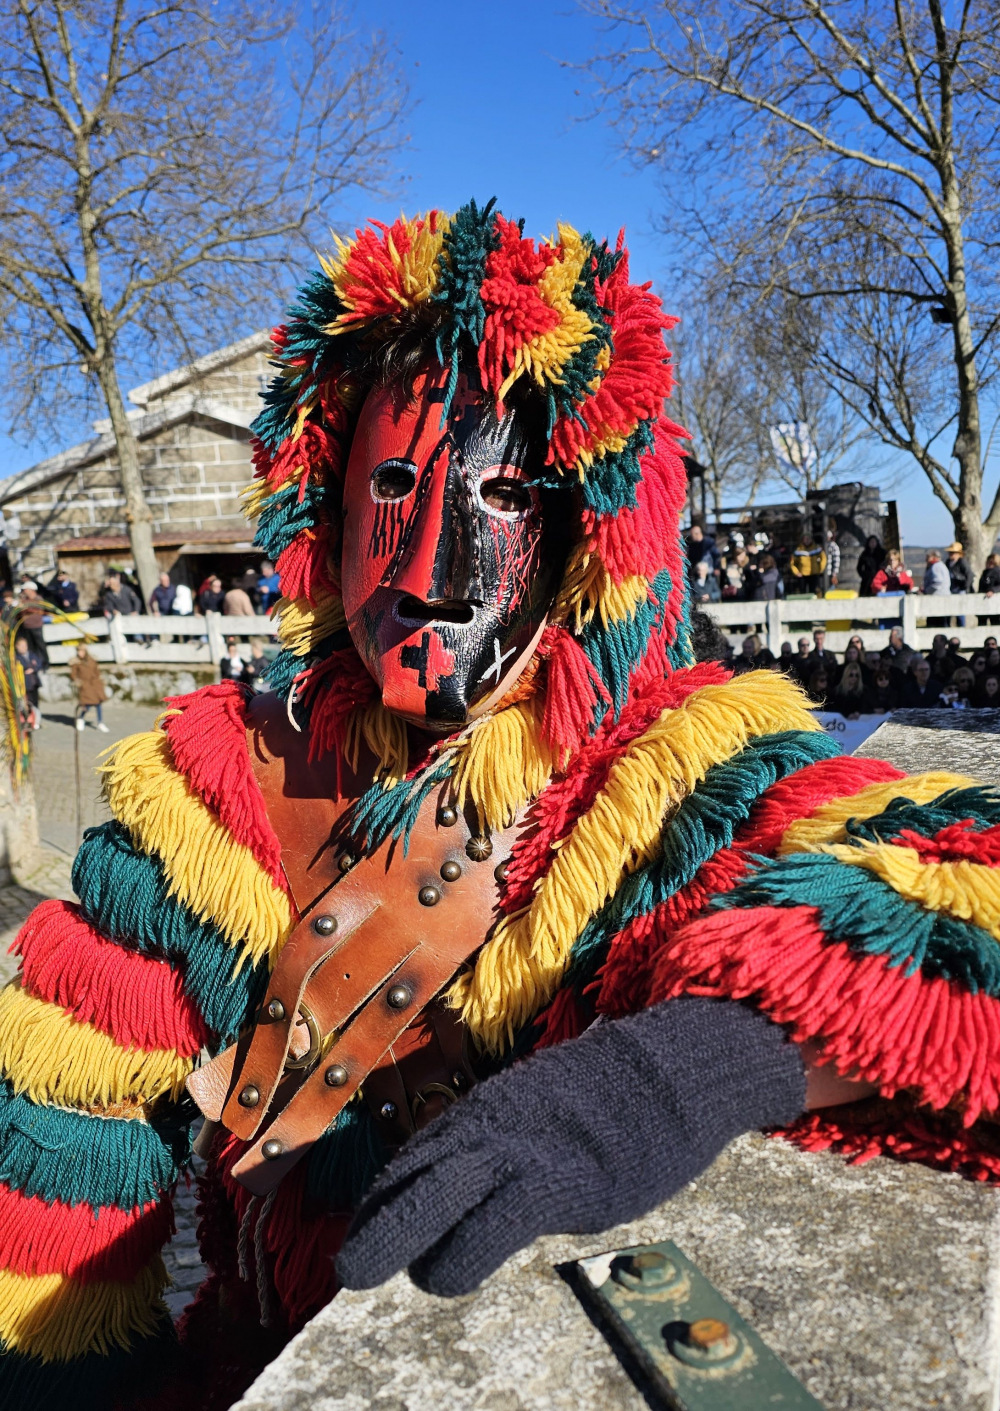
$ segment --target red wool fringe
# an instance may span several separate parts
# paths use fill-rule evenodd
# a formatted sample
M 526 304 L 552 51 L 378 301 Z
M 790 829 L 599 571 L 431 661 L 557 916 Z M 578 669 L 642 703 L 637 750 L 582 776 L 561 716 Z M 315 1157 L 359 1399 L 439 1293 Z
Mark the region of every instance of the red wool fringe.
M 915 848 L 924 864 L 952 861 L 971 861 L 990 867 L 1000 867 L 1000 827 L 992 827 L 977 833 L 973 819 L 968 819 L 942 829 L 930 839 L 910 830 L 901 831 L 898 839 L 899 845 Z
M 321 523 L 310 529 L 306 529 L 297 534 L 277 559 L 276 568 L 279 576 L 282 596 L 290 599 L 305 598 L 315 606 L 319 594 L 328 595 L 337 591 L 330 564 L 330 525 Z
M 976 1129 L 936 1130 L 939 1124 L 930 1116 L 918 1113 L 890 1114 L 873 1123 L 859 1114 L 859 1122 L 853 1123 L 851 1106 L 816 1111 L 805 1115 L 791 1126 L 773 1134 L 807 1151 L 833 1150 L 848 1159 L 849 1164 L 860 1165 L 880 1156 L 903 1161 L 918 1161 L 935 1169 L 958 1173 L 966 1179 L 1000 1185 L 1000 1157 L 978 1141 Z
M 247 690 L 234 681 L 223 681 L 184 696 L 166 698 L 165 704 L 180 713 L 166 717 L 164 725 L 175 765 L 185 776 L 190 786 L 216 814 L 235 839 L 247 847 L 278 887 L 287 887 L 280 864 L 280 843 L 269 822 L 263 797 L 253 771 L 246 736 Z
M 486 313 L 483 337 L 479 345 L 478 358 L 485 386 L 496 394 L 512 369 L 517 351 L 531 340 L 557 327 L 562 315 L 543 300 L 536 285 L 542 276 L 560 257 L 560 251 L 546 245 L 536 247 L 534 240 L 522 237 L 519 224 L 497 215 L 493 228 L 499 239 L 499 247 L 487 256 L 480 293 Z
M 182 976 L 165 961 L 130 950 L 105 939 L 83 919 L 75 905 L 59 900 L 46 900 L 30 914 L 9 950 L 22 956 L 23 987 L 38 998 L 60 1006 L 78 1020 L 92 1024 L 121 1046 L 144 1050 L 174 1050 L 183 1057 L 195 1057 L 209 1039 L 195 1003 L 183 991 Z
M 107 1206 L 95 1211 L 88 1205 L 69 1206 L 59 1201 L 50 1203 L 0 1183 L 0 1268 L 22 1275 L 38 1276 L 55 1273 L 67 1274 L 80 1283 L 107 1282 L 131 1283 L 174 1232 L 173 1208 L 169 1197 L 129 1211 Z
M 684 469 L 672 440 L 661 433 L 661 425 L 658 421 L 656 443 L 641 458 L 642 477 L 636 488 L 636 505 L 623 507 L 616 515 L 596 515 L 593 510 L 585 509 L 581 516 L 589 550 L 600 558 L 617 585 L 626 577 L 642 575 L 651 581 L 664 566 L 667 548 L 676 541 L 677 511 L 685 491 Z
M 572 986 L 568 985 L 558 991 L 552 1001 L 538 1017 L 535 1022 L 541 1026 L 540 1032 L 532 1047 L 532 1051 L 556 1045 L 578 1036 L 586 1026 L 585 1019 Z
M 546 695 L 542 726 L 542 734 L 554 748 L 572 752 L 578 749 L 587 737 L 598 701 L 610 705 L 610 697 L 595 667 L 571 633 L 563 627 L 549 626 L 543 634 L 537 654 L 547 661 Z
M 860 954 L 843 943 L 828 943 L 813 907 L 760 907 L 717 912 L 697 920 L 674 935 L 658 960 L 649 1002 L 654 1004 L 685 992 L 740 998 L 751 997 L 776 1022 L 791 1026 L 793 1040 L 823 1039 L 823 1057 L 844 1074 L 855 1071 L 889 1098 L 902 1089 L 916 1089 L 922 1103 L 940 1109 L 961 1097 L 963 1126 L 971 1126 L 983 1112 L 994 1112 L 1000 1104 L 1000 1002 L 983 993 L 973 994 L 954 983 L 890 966 L 886 957 Z
M 300 1161 L 282 1181 L 263 1227 L 263 1241 L 273 1285 L 293 1332 L 333 1298 L 338 1288 L 333 1261 L 345 1239 L 351 1214 L 316 1213 L 306 1198 L 306 1161 Z M 232 1177 L 232 1168 L 247 1149 L 246 1144 L 226 1133 L 213 1148 L 212 1161 L 239 1226 L 252 1198 L 250 1192 Z M 251 1236 L 256 1228 L 261 1204 L 259 1200 L 251 1218 Z M 253 1236 L 248 1243 L 253 1251 Z
M 352 711 L 370 704 L 377 697 L 377 686 L 355 651 L 353 647 L 333 652 L 304 675 L 300 698 L 310 709 L 310 736 L 308 760 L 311 764 L 332 751 L 336 759 L 338 796 L 342 785 L 342 769 L 348 722 Z
M 838 756 L 811 764 L 775 783 L 761 796 L 750 817 L 735 837 L 742 848 L 764 854 L 774 854 L 785 831 L 792 823 L 809 816 L 819 808 L 837 798 L 854 795 L 871 784 L 904 779 L 904 773 L 885 762 L 873 759 Z
M 409 291 L 403 289 L 401 263 L 393 257 L 393 252 L 405 256 L 412 248 L 411 231 L 406 221 L 400 217 L 391 226 L 372 219 L 368 228 L 355 230 L 355 239 L 345 264 L 341 279 L 344 295 L 353 307 L 345 312 L 342 321 L 347 326 L 380 317 L 397 317 L 410 303 Z M 427 229 L 436 234 L 441 212 L 432 209 L 426 216 L 411 223 L 417 232 Z

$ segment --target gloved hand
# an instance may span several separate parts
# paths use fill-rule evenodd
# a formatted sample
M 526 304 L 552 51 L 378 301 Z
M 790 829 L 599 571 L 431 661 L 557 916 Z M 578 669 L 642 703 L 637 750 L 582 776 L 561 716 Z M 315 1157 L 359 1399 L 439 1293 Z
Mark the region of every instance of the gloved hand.
M 540 1052 L 485 1081 L 408 1142 L 383 1173 L 358 1211 L 337 1261 L 338 1277 L 347 1288 L 373 1288 L 406 1266 L 419 1287 L 444 1297 L 469 1293 L 512 1254 L 543 1233 L 596 1232 L 644 1214 L 699 1174 L 733 1137 L 748 1130 L 791 1122 L 805 1107 L 803 1060 L 782 1029 L 753 1008 L 729 1001 L 684 996 L 634 1016 L 594 1026 L 578 1038 Z

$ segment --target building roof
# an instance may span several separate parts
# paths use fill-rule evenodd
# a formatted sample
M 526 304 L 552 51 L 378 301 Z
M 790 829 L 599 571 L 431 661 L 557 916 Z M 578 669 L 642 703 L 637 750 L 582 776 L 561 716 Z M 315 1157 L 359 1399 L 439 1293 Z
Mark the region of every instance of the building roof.
M 132 389 L 128 395 L 131 402 L 140 407 L 146 407 L 150 401 L 158 399 L 204 376 L 241 358 L 269 347 L 271 340 L 271 329 L 262 329 L 243 339 L 208 354 L 183 367 L 164 374 L 158 378 Z
M 226 544 L 240 544 L 252 548 L 253 527 L 246 526 L 211 530 L 178 530 L 153 533 L 153 548 L 168 548 L 183 545 L 204 545 L 209 547 Z M 108 535 L 83 536 L 68 539 L 55 546 L 57 554 L 130 550 L 130 541 L 126 535 Z

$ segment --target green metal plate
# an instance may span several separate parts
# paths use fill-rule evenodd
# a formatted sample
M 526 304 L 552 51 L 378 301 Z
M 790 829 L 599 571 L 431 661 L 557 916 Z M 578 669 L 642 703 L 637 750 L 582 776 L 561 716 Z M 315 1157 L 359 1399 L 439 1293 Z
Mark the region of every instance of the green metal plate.
M 577 1261 L 579 1292 L 614 1330 L 667 1406 L 678 1411 L 823 1411 L 820 1405 L 687 1257 L 671 1241 L 618 1250 Z

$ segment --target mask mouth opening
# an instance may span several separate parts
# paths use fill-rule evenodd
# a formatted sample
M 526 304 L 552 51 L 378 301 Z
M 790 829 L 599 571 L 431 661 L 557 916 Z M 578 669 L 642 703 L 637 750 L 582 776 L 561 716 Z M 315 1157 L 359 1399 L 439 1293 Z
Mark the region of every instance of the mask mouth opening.
M 428 603 L 412 595 L 406 595 L 397 602 L 393 609 L 393 615 L 401 624 L 421 626 L 436 622 L 466 625 L 473 623 L 475 612 L 473 605 L 465 601 L 451 600 Z

